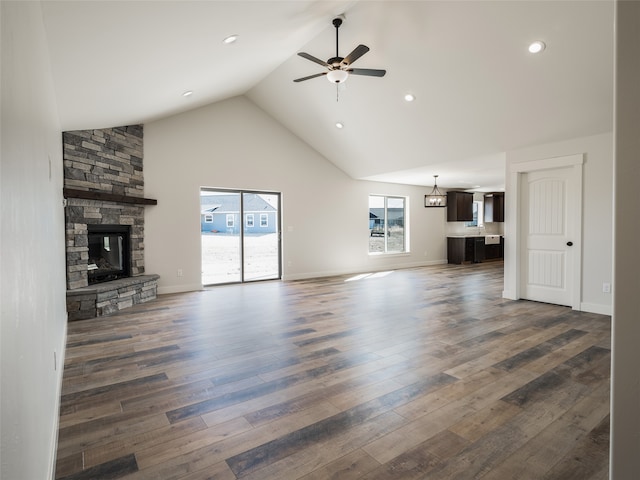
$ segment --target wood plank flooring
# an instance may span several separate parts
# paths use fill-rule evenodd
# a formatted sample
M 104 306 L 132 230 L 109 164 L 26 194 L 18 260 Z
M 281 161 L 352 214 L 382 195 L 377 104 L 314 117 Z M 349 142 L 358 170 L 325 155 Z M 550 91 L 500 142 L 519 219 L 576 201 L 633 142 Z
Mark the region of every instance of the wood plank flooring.
M 261 479 L 346 480 L 441 479 L 596 480 L 608 478 L 610 318 L 546 304 L 502 299 L 502 262 L 471 265 L 449 265 L 401 270 L 350 281 L 348 277 L 222 286 L 199 292 L 163 296 L 110 317 L 69 323 L 61 406 L 56 479 L 76 479 Z

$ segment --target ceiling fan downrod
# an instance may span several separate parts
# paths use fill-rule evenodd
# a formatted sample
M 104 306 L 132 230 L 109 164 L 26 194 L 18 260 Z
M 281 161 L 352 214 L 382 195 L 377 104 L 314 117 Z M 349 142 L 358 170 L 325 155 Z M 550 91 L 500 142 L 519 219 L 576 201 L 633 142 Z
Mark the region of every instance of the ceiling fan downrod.
M 338 17 L 333 20 L 333 24 L 336 30 L 336 53 L 335 58 L 338 59 L 339 57 L 339 27 L 340 27 L 342 23 L 342 19 Z M 340 61 L 342 60 L 341 58 Z

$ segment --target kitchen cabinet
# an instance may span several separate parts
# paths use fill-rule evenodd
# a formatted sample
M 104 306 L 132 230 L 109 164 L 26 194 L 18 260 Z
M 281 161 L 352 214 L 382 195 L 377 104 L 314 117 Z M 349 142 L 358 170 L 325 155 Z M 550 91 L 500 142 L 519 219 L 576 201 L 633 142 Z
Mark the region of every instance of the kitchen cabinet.
M 449 264 L 462 264 L 465 260 L 468 254 L 466 250 L 466 244 L 467 246 L 466 238 L 460 237 L 447 237 L 447 255 Z
M 466 248 L 467 244 L 466 238 L 462 237 L 447 237 L 447 255 L 449 264 L 462 264 L 469 255 Z
M 485 240 L 483 236 L 477 236 L 475 237 L 447 237 L 447 249 L 448 263 L 453 264 L 461 264 L 465 262 L 482 262 L 485 258 Z
M 499 259 L 503 258 L 503 248 L 501 244 L 495 244 L 491 245 L 485 245 L 485 259 L 488 260 Z
M 473 193 L 454 191 L 447 191 L 447 221 L 473 221 Z
M 499 243 L 491 244 L 485 244 L 485 256 L 486 260 L 502 259 L 504 256 L 504 237 L 501 236 Z
M 504 222 L 504 192 L 496 192 L 492 193 L 484 194 L 484 222 Z
M 477 263 L 487 260 L 499 259 L 503 258 L 504 246 L 504 238 L 500 238 L 500 243 L 494 244 L 485 244 L 485 236 L 453 236 L 447 238 L 447 256 L 449 264 L 461 264 L 466 262 Z

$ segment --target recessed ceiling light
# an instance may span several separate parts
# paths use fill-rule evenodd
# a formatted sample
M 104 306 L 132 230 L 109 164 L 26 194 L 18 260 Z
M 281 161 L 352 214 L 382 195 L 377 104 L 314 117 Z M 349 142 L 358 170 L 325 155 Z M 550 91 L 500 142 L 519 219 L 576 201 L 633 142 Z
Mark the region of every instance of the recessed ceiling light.
M 405 93 L 404 100 L 407 102 L 411 102 L 415 100 L 415 96 L 413 94 L 409 93 L 407 93 L 406 95 Z
M 182 95 L 183 97 L 187 97 L 193 95 L 193 91 L 187 90 L 189 91 L 185 91 Z
M 344 124 L 340 122 L 336 122 L 336 125 L 335 123 L 336 128 L 341 129 L 344 127 Z
M 534 41 L 536 42 L 532 42 L 529 46 L 528 49 L 530 53 L 539 53 L 543 51 L 546 47 L 545 43 L 541 41 Z
M 228 45 L 233 43 L 238 39 L 238 35 L 236 34 L 232 34 L 234 35 L 230 35 L 223 39 L 223 43 Z

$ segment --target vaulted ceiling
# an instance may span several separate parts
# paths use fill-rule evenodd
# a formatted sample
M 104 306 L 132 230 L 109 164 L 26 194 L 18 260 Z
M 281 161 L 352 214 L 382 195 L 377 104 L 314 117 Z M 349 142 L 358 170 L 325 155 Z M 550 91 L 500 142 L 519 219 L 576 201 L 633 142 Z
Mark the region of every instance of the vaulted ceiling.
M 522 147 L 611 131 L 613 112 L 613 1 L 311 1 L 51 1 L 43 1 L 43 16 L 51 57 L 54 87 L 64 130 L 97 128 L 147 122 L 243 94 L 353 178 L 431 186 L 437 173 L 439 186 L 484 190 L 500 190 L 504 181 L 504 152 Z M 324 67 L 295 55 L 302 51 L 324 60 L 335 55 L 335 30 L 330 21 L 341 13 L 345 19 L 340 31 L 340 57 L 362 43 L 372 49 L 353 65 L 357 68 L 382 68 L 388 70 L 384 78 L 353 76 L 337 87 L 321 77 L 294 84 L 293 79 L 322 72 Z M 534 39 L 543 41 L 547 48 L 540 54 L 530 54 L 526 48 Z M 222 40 L 230 34 L 240 35 L 235 43 L 225 45 Z M 413 103 L 403 100 L 406 92 L 415 95 Z

